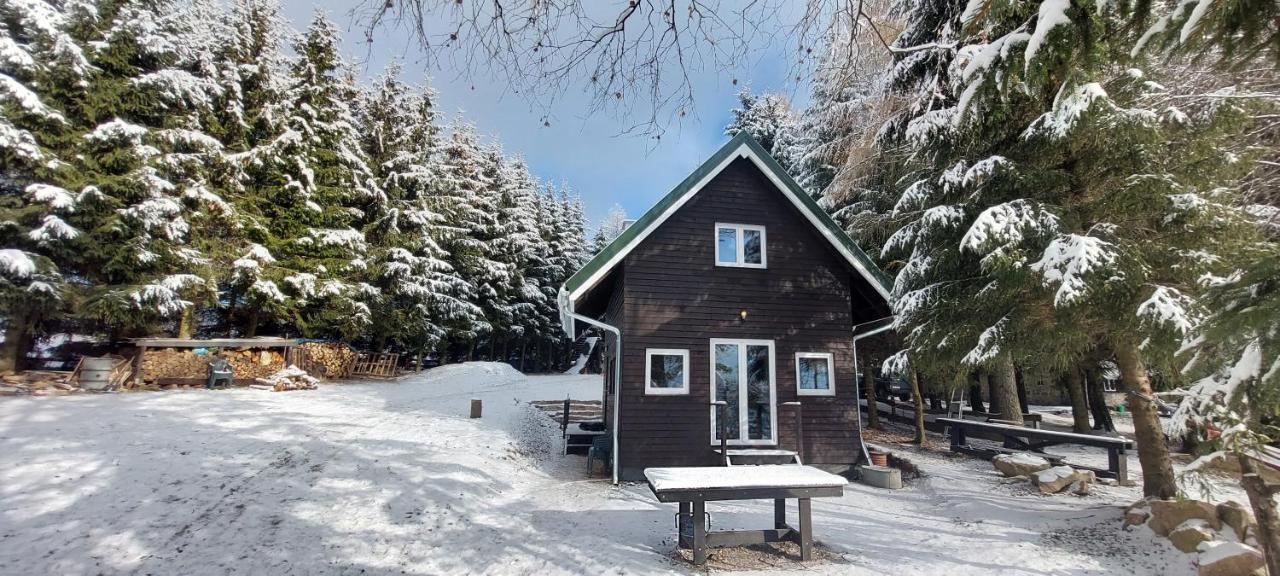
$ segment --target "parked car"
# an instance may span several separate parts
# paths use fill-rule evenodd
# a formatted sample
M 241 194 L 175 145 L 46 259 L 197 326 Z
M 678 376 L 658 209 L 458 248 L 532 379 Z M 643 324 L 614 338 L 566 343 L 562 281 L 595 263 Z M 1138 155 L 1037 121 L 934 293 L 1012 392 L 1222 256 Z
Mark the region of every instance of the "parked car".
M 877 399 L 884 400 L 895 398 L 901 401 L 907 401 L 911 399 L 911 387 L 909 382 L 905 378 L 896 375 L 892 376 L 877 375 L 874 378 Z M 857 376 L 860 387 L 863 381 L 863 374 L 858 374 Z M 860 394 L 864 397 L 866 396 L 866 390 L 860 390 Z

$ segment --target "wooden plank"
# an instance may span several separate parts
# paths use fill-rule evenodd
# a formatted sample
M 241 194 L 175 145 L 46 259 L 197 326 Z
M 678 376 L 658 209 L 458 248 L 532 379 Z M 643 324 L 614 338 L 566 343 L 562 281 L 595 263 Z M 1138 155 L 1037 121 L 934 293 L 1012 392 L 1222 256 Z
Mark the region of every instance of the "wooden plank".
M 843 486 L 829 486 L 825 487 L 799 488 L 795 487 L 699 489 L 695 490 L 669 490 L 661 491 L 653 490 L 656 499 L 665 503 L 684 501 L 770 500 L 793 498 L 838 497 L 843 496 Z
M 811 502 L 809 498 L 799 498 L 799 525 L 801 556 L 801 560 L 805 562 L 812 560 L 812 533 Z
M 740 546 L 788 541 L 794 541 L 796 532 L 788 527 L 769 529 L 753 530 L 714 531 L 707 534 L 706 539 L 706 547 L 719 547 Z

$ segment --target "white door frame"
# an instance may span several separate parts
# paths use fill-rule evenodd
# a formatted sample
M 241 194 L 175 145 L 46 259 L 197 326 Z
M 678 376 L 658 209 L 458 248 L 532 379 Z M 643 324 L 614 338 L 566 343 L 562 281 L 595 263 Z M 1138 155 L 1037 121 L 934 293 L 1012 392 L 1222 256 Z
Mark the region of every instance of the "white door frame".
M 770 421 L 770 437 L 766 439 L 751 439 L 743 438 L 726 440 L 728 445 L 776 445 L 778 437 L 777 420 L 777 357 L 774 340 L 723 338 L 712 338 L 709 343 L 710 385 L 710 395 L 712 402 L 717 400 L 715 349 L 719 344 L 730 344 L 738 346 L 739 371 L 738 418 L 740 436 L 747 434 L 749 429 L 748 410 L 746 346 L 767 346 L 769 355 Z M 711 425 L 709 437 L 712 445 L 719 445 L 716 435 L 716 406 L 711 404 Z

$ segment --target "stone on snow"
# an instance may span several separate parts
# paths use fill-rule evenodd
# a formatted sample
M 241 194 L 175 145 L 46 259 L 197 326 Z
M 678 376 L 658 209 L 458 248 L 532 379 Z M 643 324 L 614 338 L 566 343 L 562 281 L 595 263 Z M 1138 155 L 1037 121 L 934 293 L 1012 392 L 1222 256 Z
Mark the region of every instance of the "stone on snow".
M 992 461 L 995 468 L 1007 477 L 1015 477 L 1026 476 L 1050 468 L 1051 464 L 1045 458 L 1023 453 L 997 455 Z

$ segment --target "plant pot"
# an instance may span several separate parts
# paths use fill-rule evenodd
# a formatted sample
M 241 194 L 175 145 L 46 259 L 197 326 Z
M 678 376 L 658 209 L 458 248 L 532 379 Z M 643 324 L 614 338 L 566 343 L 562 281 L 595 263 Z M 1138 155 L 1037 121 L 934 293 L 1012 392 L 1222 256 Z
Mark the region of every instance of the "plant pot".
M 870 451 L 869 453 L 872 465 L 883 467 L 887 467 L 887 458 L 888 454 L 883 452 Z

